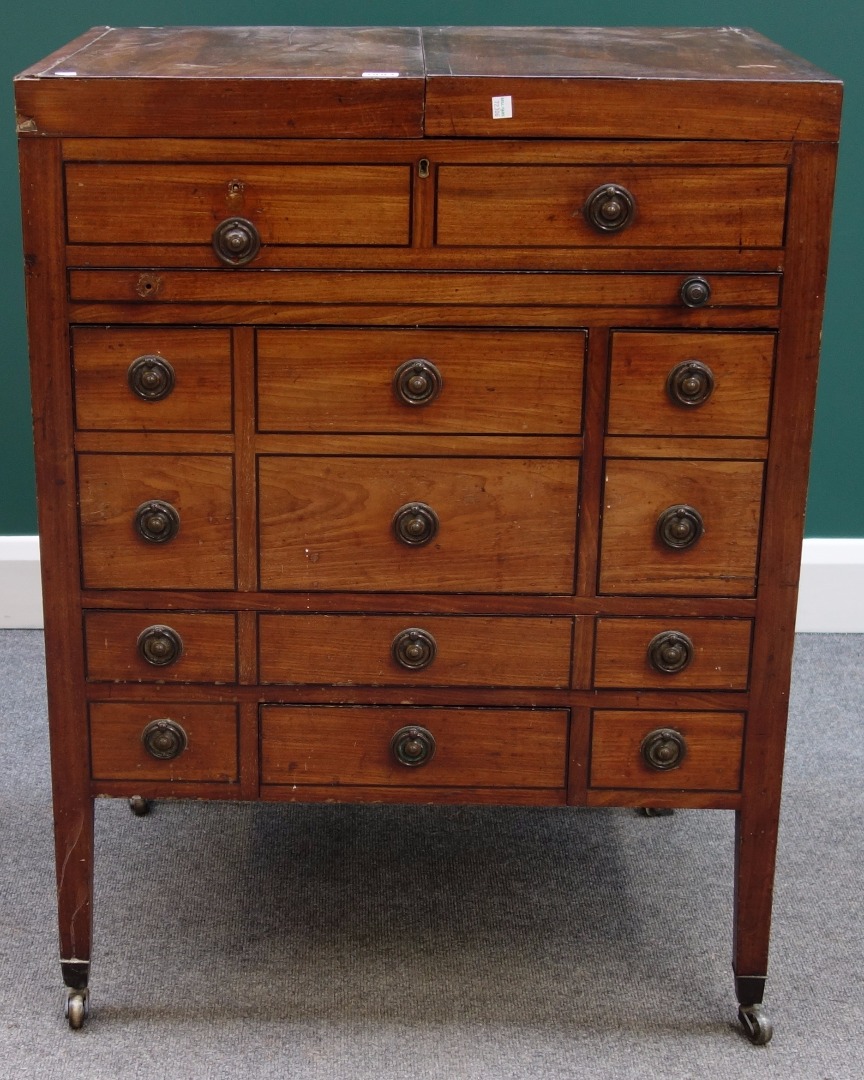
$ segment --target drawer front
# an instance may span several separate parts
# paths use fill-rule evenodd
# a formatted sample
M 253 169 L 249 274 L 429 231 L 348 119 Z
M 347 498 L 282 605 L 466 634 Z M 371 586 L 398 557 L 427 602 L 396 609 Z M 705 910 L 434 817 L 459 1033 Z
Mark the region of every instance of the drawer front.
M 437 244 L 444 245 L 537 247 L 543 246 L 780 248 L 783 242 L 787 177 L 785 167 L 594 166 L 590 167 L 504 165 L 500 166 L 442 165 L 438 171 Z M 589 223 L 583 210 L 593 192 L 617 184 L 633 197 L 631 220 L 616 231 L 604 231 Z
M 157 781 L 213 781 L 236 782 L 238 778 L 238 727 L 236 706 L 207 704 L 98 702 L 90 704 L 90 736 L 92 777 L 97 780 Z M 157 754 L 176 753 L 173 757 L 153 756 Z
M 200 588 L 229 589 L 234 588 L 233 462 L 227 455 L 81 454 L 78 459 L 83 578 L 85 588 Z M 144 526 L 153 539 L 143 539 L 138 525 Z
M 72 331 L 76 424 L 79 430 L 172 431 L 176 430 L 229 432 L 232 428 L 231 332 L 223 329 L 76 327 Z
M 740 790 L 744 715 L 737 713 L 596 710 L 592 719 L 590 787 L 601 788 L 721 791 L 733 792 Z M 648 763 L 652 761 L 660 762 L 661 767 Z
M 410 241 L 410 193 L 411 171 L 409 165 L 293 165 L 91 164 L 79 163 L 66 166 L 66 198 L 68 218 L 68 240 L 72 243 L 122 243 L 148 245 L 211 245 L 214 230 L 221 221 L 237 217 L 253 222 L 263 245 L 407 245 Z M 207 265 L 218 262 L 212 252 L 206 258 Z
M 598 688 L 645 688 L 668 689 L 745 690 L 748 684 L 752 622 L 743 619 L 651 618 L 610 618 L 597 619 L 594 672 L 594 685 Z
M 573 589 L 578 462 L 570 459 L 487 459 L 431 458 L 408 460 L 403 458 L 270 456 L 259 458 L 260 582 L 262 589 L 383 591 L 571 593 Z M 408 530 L 419 520 L 417 539 L 430 538 L 414 545 L 397 539 L 397 517 Z
M 715 436 L 763 437 L 767 436 L 775 337 L 766 333 L 687 333 L 615 332 L 612 336 L 609 406 L 607 432 L 614 435 Z
M 609 460 L 606 469 L 600 567 L 600 593 L 650 595 L 751 596 L 755 591 L 763 474 L 762 462 L 742 461 Z M 696 511 L 704 526 L 702 534 L 685 518 L 684 527 L 698 538 L 687 547 L 671 547 L 660 538 L 660 522 L 678 517 L 676 510 L 682 506 Z
M 168 611 L 125 612 L 88 611 L 84 617 L 87 675 L 90 680 L 131 681 L 234 683 L 237 676 L 235 615 L 225 613 L 192 613 Z
M 261 767 L 263 784 L 420 786 L 534 788 L 563 788 L 565 781 L 569 713 L 563 709 L 511 709 L 266 706 L 261 709 Z M 403 764 L 397 755 L 417 764 Z
M 265 683 L 476 686 L 527 687 L 567 687 L 569 680 L 573 620 L 564 618 L 398 615 L 261 615 L 259 621 L 259 650 L 260 680 Z
M 584 331 L 515 332 L 399 330 L 333 330 L 261 330 L 257 335 L 259 423 L 260 431 L 503 434 L 570 434 L 580 432 L 585 341 Z

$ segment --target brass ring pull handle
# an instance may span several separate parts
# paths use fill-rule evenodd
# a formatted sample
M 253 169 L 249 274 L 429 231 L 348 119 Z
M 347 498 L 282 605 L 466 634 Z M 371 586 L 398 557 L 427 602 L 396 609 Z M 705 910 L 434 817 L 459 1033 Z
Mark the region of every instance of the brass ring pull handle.
M 691 637 L 679 631 L 665 631 L 658 634 L 650 641 L 647 651 L 648 661 L 656 671 L 662 673 L 673 674 L 683 671 L 692 661 L 694 654 L 694 647 Z
M 148 354 L 134 359 L 127 370 L 127 379 L 130 390 L 145 401 L 158 401 L 168 396 L 174 388 L 175 380 L 175 372 L 173 366 L 161 356 Z
M 141 741 L 145 749 L 152 757 L 162 760 L 170 760 L 176 758 L 187 748 L 188 739 L 185 731 L 180 724 L 170 719 L 157 719 L 147 724 L 141 733 Z
M 597 188 L 588 196 L 583 209 L 584 216 L 590 225 L 602 232 L 617 232 L 628 226 L 634 218 L 636 205 L 633 195 L 625 188 L 616 184 L 606 184 Z
M 396 537 L 401 542 L 410 546 L 420 546 L 429 543 L 437 534 L 439 526 L 439 520 L 435 511 L 425 503 L 420 502 L 406 503 L 396 511 L 393 521 L 393 526 Z
M 667 547 L 678 550 L 689 548 L 695 544 L 704 533 L 704 521 L 697 509 L 685 504 L 668 507 L 660 516 L 657 523 L 657 531 L 658 539 Z
M 408 767 L 417 767 L 428 763 L 434 755 L 436 748 L 436 742 L 434 737 L 428 729 L 417 726 L 406 726 L 399 729 L 393 736 L 390 744 L 391 750 L 398 763 Z
M 687 747 L 684 737 L 676 729 L 661 728 L 653 731 L 646 735 L 641 744 L 640 751 L 644 761 L 650 768 L 660 771 L 667 771 L 680 767 L 686 755 Z
M 689 278 L 683 282 L 679 293 L 682 303 L 691 308 L 703 307 L 709 303 L 711 296 L 711 286 L 705 278 L 697 276 Z
M 400 632 L 392 642 L 391 651 L 394 661 L 403 668 L 414 671 L 426 668 L 434 661 L 437 650 L 437 643 L 431 633 L 419 628 L 409 628 Z
M 256 257 L 260 249 L 260 237 L 255 225 L 247 219 L 236 217 L 223 220 L 214 230 L 212 242 L 215 253 L 222 262 L 231 266 L 240 266 L 248 263 Z
M 179 634 L 171 627 L 159 624 L 154 624 L 143 630 L 137 638 L 137 649 L 143 660 L 152 666 L 159 667 L 171 665 L 181 658 L 183 650 L 183 643 Z
M 162 500 L 151 500 L 140 505 L 135 512 L 134 523 L 137 532 L 145 540 L 151 543 L 165 543 L 173 539 L 179 531 L 180 525 L 179 512 L 169 503 Z
M 669 373 L 666 385 L 667 394 L 674 404 L 690 407 L 702 405 L 710 398 L 715 386 L 715 379 L 710 367 L 698 360 L 687 360 L 676 365 Z
M 437 366 L 429 360 L 417 358 L 403 362 L 396 370 L 393 379 L 393 389 L 396 396 L 402 403 L 411 406 L 424 406 L 435 400 L 443 389 L 443 378 Z

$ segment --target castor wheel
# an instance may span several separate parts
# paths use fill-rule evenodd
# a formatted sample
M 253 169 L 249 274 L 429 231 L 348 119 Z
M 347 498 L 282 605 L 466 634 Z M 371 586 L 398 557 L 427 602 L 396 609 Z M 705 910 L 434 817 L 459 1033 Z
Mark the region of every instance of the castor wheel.
M 771 1040 L 773 1033 L 773 1026 L 760 1004 L 739 1007 L 738 1014 L 748 1039 L 755 1045 L 765 1045 Z
M 636 812 L 645 817 L 660 817 L 671 816 L 674 812 L 673 808 L 669 807 L 646 807 L 638 807 Z
M 150 811 L 150 802 L 146 799 L 140 796 L 134 796 L 129 799 L 129 806 L 132 813 L 137 816 L 142 817 L 147 815 Z
M 71 1029 L 76 1030 L 80 1029 L 89 1014 L 89 1003 L 88 990 L 67 989 L 67 994 L 64 1014 Z

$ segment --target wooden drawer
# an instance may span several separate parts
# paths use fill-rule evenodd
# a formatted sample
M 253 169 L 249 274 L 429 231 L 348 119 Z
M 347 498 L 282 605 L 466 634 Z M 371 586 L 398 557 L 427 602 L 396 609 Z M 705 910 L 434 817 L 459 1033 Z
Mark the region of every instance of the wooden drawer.
M 609 594 L 750 596 L 755 592 L 763 471 L 762 462 L 740 461 L 609 460 L 606 469 L 600 565 L 600 592 Z M 704 520 L 704 533 L 688 548 L 670 548 L 660 541 L 657 523 L 665 512 L 684 505 L 694 508 Z
M 740 619 L 649 618 L 599 618 L 597 622 L 594 669 L 594 686 L 600 688 L 645 688 L 668 689 L 745 690 L 748 686 L 752 621 Z
M 569 683 L 573 620 L 565 618 L 399 615 L 342 615 L 262 615 L 259 619 L 259 678 L 264 683 L 487 686 L 518 687 L 566 687 Z
M 535 247 L 540 246 L 779 248 L 783 244 L 787 175 L 785 167 L 754 167 L 622 166 L 442 165 L 438 171 L 436 242 L 440 245 Z M 610 185 L 620 185 L 632 195 L 636 206 L 630 223 L 616 232 L 604 232 L 588 223 L 582 210 L 594 190 Z
M 172 431 L 177 430 L 227 432 L 232 429 L 231 333 L 224 329 L 77 327 L 72 330 L 76 426 L 81 430 Z
M 155 780 L 236 782 L 238 777 L 238 730 L 236 706 L 214 704 L 97 702 L 90 705 L 90 744 L 92 777 L 97 780 L 151 781 Z M 186 745 L 176 757 L 165 759 L 153 756 L 145 747 L 143 738 L 148 725 L 161 720 L 169 720 L 180 727 L 186 738 Z
M 585 341 L 584 331 L 546 332 L 394 330 L 260 330 L 257 335 L 259 426 L 261 431 L 495 434 L 570 434 L 580 432 Z M 416 392 L 407 383 L 412 377 L 420 377 Z
M 236 617 L 227 613 L 194 613 L 170 611 L 123 612 L 107 611 L 87 611 L 84 616 L 87 675 L 90 680 L 126 680 L 133 681 L 233 683 L 237 678 L 236 639 Z
M 222 221 L 236 216 L 251 221 L 259 232 L 262 245 L 407 245 L 410 241 L 411 168 L 407 165 L 312 164 L 284 165 L 135 163 L 131 164 L 70 163 L 66 167 L 66 193 L 68 240 L 72 243 L 122 243 L 148 245 L 211 245 L 214 228 Z M 201 260 L 208 265 L 219 263 L 211 249 Z
M 613 332 L 612 337 L 609 403 L 607 433 L 614 435 L 655 435 L 763 437 L 767 436 L 775 339 L 774 334 L 705 332 L 701 333 L 655 332 Z
M 578 479 L 578 461 L 570 459 L 495 459 L 275 456 L 259 458 L 260 552 L 260 582 L 262 589 L 382 591 L 571 593 L 573 587 Z M 414 546 L 396 539 L 395 519 L 398 511 L 422 502 L 438 517 L 437 533 L 425 544 Z
M 562 709 L 517 709 L 366 707 L 264 706 L 261 711 L 261 783 L 300 785 L 357 785 L 504 788 L 563 788 L 565 781 L 569 712 Z M 400 764 L 391 746 L 394 735 L 406 727 L 421 728 L 430 733 L 435 746 L 432 756 L 419 765 Z
M 78 456 L 83 585 L 89 588 L 195 588 L 232 589 L 235 583 L 234 550 L 233 463 L 230 455 L 82 454 Z M 165 502 L 176 511 L 180 526 L 174 538 L 155 543 L 142 538 L 135 527 L 138 508 L 156 500 Z
M 741 713 L 597 710 L 593 713 L 591 743 L 590 788 L 736 791 L 740 789 L 744 717 Z M 654 732 L 672 731 L 682 738 L 683 751 L 678 767 L 659 769 L 648 764 L 645 755 L 650 748 L 646 741 Z M 659 744 L 673 745 L 668 738 L 657 734 Z

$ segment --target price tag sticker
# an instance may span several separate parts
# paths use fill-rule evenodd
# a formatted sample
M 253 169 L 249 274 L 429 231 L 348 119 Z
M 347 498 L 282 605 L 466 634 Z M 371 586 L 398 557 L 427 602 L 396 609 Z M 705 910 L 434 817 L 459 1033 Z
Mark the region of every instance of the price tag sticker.
M 492 96 L 492 119 L 505 119 L 512 118 L 513 114 L 512 96 Z

